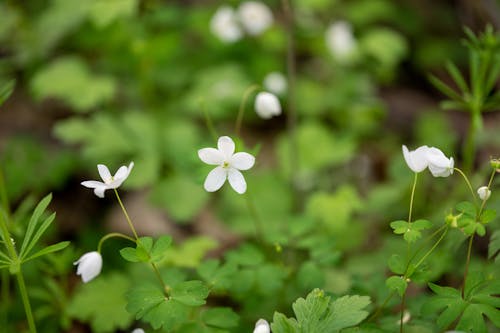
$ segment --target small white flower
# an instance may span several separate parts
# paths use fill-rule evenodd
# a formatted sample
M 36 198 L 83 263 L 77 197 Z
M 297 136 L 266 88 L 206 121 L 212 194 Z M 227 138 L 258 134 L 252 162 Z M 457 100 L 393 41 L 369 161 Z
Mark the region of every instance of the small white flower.
M 347 22 L 343 21 L 339 21 L 331 24 L 327 29 L 325 35 L 326 40 L 326 44 L 330 51 L 332 55 L 340 60 L 344 59 L 354 51 L 356 47 L 356 41 L 353 35 L 351 25 Z
M 269 7 L 263 3 L 255 1 L 246 1 L 241 4 L 238 9 L 238 16 L 241 23 L 244 28 L 248 34 L 253 35 L 259 35 L 272 25 L 273 21 L 273 15 Z
M 235 12 L 231 7 L 227 6 L 220 6 L 217 10 L 211 19 L 210 26 L 212 33 L 222 41 L 228 43 L 235 42 L 242 38 L 243 34 L 240 27 L 238 23 L 238 19 Z
M 94 192 L 97 197 L 103 198 L 105 190 L 110 189 L 115 189 L 119 187 L 126 180 L 130 173 L 135 163 L 131 162 L 128 167 L 126 166 L 121 166 L 117 171 L 114 176 L 111 176 L 109 169 L 105 165 L 101 164 L 97 164 L 98 171 L 101 177 L 104 182 L 96 181 L 85 181 L 80 184 L 88 188 L 94 188 Z
M 279 72 L 270 72 L 264 79 L 264 80 L 263 84 L 266 89 L 271 92 L 277 95 L 281 95 L 285 93 L 287 89 L 287 80 L 285 76 L 281 73 Z
M 481 200 L 486 201 L 484 200 L 488 200 L 491 194 L 491 190 L 486 186 L 481 186 L 483 187 L 478 188 L 477 192 Z
M 262 319 L 260 319 L 256 322 L 255 327 L 253 333 L 270 333 L 270 328 L 269 324 L 266 320 Z
M 145 331 L 141 328 L 137 328 L 135 329 L 130 333 L 145 333 Z
M 199 158 L 205 163 L 212 165 L 218 165 L 208 175 L 204 183 L 205 190 L 209 192 L 214 192 L 221 188 L 227 178 L 232 188 L 238 193 L 242 194 L 246 191 L 247 185 L 243 176 L 239 170 L 248 170 L 255 164 L 255 157 L 245 152 L 234 153 L 235 145 L 232 139 L 227 136 L 223 136 L 218 139 L 218 149 L 212 148 L 204 148 L 199 150 L 198 153 Z
M 86 283 L 93 279 L 100 274 L 102 267 L 102 258 L 99 252 L 94 251 L 86 253 L 77 260 L 73 265 L 77 265 L 77 275 L 81 275 L 83 283 Z
M 281 114 L 281 105 L 278 98 L 274 95 L 268 92 L 261 92 L 257 94 L 255 101 L 255 111 L 261 118 L 268 119 L 274 116 L 277 116 Z
M 404 158 L 409 168 L 416 173 L 423 171 L 424 169 L 428 167 L 427 151 L 429 150 L 429 146 L 422 146 L 413 151 L 409 151 L 407 147 L 404 144 L 402 147 Z
M 427 150 L 426 154 L 428 163 L 428 166 L 430 171 L 434 177 L 447 177 L 453 174 L 454 168 L 454 162 L 453 157 L 447 158 L 442 151 L 434 147 L 432 147 Z

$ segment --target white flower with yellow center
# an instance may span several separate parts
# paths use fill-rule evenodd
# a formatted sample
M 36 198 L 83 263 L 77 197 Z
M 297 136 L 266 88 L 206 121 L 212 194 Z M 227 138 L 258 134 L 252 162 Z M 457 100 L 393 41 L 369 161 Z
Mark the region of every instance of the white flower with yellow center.
M 232 187 L 237 193 L 241 194 L 246 193 L 247 185 L 243 176 L 239 170 L 248 170 L 255 164 L 255 157 L 245 152 L 234 153 L 235 149 L 235 145 L 232 139 L 227 136 L 223 136 L 218 139 L 217 149 L 213 148 L 204 148 L 199 150 L 198 153 L 199 158 L 205 163 L 212 165 L 218 165 L 208 175 L 204 183 L 205 190 L 209 192 L 214 192 L 221 188 L 227 179 Z
M 119 187 L 126 180 L 130 173 L 135 163 L 131 162 L 128 167 L 126 166 L 121 166 L 117 171 L 113 177 L 106 165 L 100 164 L 97 165 L 98 171 L 103 181 L 103 182 L 91 180 L 83 182 L 80 184 L 88 188 L 93 188 L 96 196 L 103 198 L 105 190 L 110 189 L 115 189 Z

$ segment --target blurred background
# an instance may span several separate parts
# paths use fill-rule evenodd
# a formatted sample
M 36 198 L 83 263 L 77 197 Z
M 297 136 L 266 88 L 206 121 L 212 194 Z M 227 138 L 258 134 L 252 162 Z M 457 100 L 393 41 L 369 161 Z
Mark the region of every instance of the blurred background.
M 461 164 L 461 148 L 468 128 L 469 114 L 455 110 L 443 111 L 438 105 L 445 97 L 427 80 L 430 73 L 453 86 L 453 82 L 443 65 L 451 59 L 467 77 L 468 52 L 462 42 L 465 26 L 478 33 L 489 23 L 497 30 L 500 24 L 500 3 L 495 0 L 293 0 L 296 73 L 293 96 L 296 114 L 296 144 L 290 144 L 287 128 L 289 90 L 276 91 L 284 112 L 278 117 L 262 120 L 254 111 L 254 93 L 247 99 L 241 138 L 235 138 L 234 124 L 245 92 L 255 84 L 270 90 L 264 82 L 270 72 L 287 73 L 287 45 L 286 18 L 280 1 L 265 1 L 272 19 L 257 33 L 246 26 L 228 35 L 232 22 L 215 19 L 223 5 L 236 12 L 244 1 L 76 0 L 0 0 L 0 84 L 14 84 L 13 93 L 0 108 L 0 166 L 4 174 L 7 196 L 13 211 L 28 207 L 50 191 L 55 196 L 50 207 L 58 214 L 47 243 L 71 239 L 71 248 L 32 269 L 45 271 L 48 281 L 64 281 L 58 289 L 61 295 L 55 301 L 42 297 L 34 301 L 48 306 L 38 313 L 48 331 L 109 332 L 117 328 L 102 327 L 80 311 L 83 306 L 74 289 L 78 283 L 71 264 L 80 254 L 95 247 L 101 236 L 110 231 L 129 232 L 111 192 L 100 200 L 79 182 L 98 178 L 97 163 L 107 164 L 112 172 L 134 160 L 135 167 L 121 189 L 124 202 L 142 235 L 173 234 L 177 249 L 167 264 L 188 269 L 196 268 L 204 256 L 218 257 L 255 233 L 245 202 L 226 185 L 214 195 L 203 190 L 203 182 L 210 168 L 199 161 L 197 149 L 216 146 L 216 140 L 205 124 L 208 114 L 218 135 L 232 135 L 240 149 L 257 155 L 256 167 L 244 173 L 259 214 L 265 222 L 266 241 L 284 246 L 303 231 L 300 225 L 320 225 L 326 236 L 313 238 L 318 253 L 309 252 L 316 264 L 304 268 L 304 276 L 314 276 L 281 300 L 258 306 L 256 301 L 231 300 L 239 305 L 244 327 L 248 327 L 257 313 L 270 313 L 312 286 L 321 286 L 340 294 L 354 290 L 377 293 L 359 285 L 355 277 L 381 271 L 380 281 L 374 281 L 372 286 L 383 285 L 385 261 L 367 256 L 367 250 L 378 249 L 380 257 L 397 246 L 386 239 L 393 236 L 387 222 L 406 216 L 412 175 L 406 167 L 400 148 L 403 143 L 413 149 L 422 144 L 438 147 Z M 416 196 L 415 215 L 440 220 L 466 191 L 457 175 L 453 182 L 424 177 Z M 474 180 L 478 186 L 487 181 L 490 157 L 500 155 L 499 114 L 491 112 L 484 114 L 484 129 L 479 135 Z M 105 272 L 122 269 L 123 261 L 116 255 L 120 242 L 104 250 Z M 487 238 L 476 243 L 476 255 L 486 256 Z M 453 258 L 434 275 L 443 276 L 453 270 Z M 455 243 L 455 251 L 464 250 Z

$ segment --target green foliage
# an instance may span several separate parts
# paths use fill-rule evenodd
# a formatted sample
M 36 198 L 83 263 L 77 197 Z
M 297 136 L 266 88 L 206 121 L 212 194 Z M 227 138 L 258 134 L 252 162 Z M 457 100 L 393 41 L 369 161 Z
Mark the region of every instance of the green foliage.
M 495 263 L 498 263 L 500 260 L 500 252 L 499 254 L 500 248 L 500 230 L 496 230 L 491 236 L 489 245 L 488 250 L 488 258 L 492 259 L 494 256 Z
M 133 322 L 133 316 L 126 311 L 124 304 L 126 303 L 125 294 L 130 286 L 131 282 L 121 274 L 115 274 L 107 276 L 101 276 L 97 279 L 87 284 L 80 285 L 71 301 L 68 310 L 70 316 L 81 321 L 90 323 L 93 332 L 99 333 L 114 332 L 118 329 L 126 329 Z
M 228 329 L 237 326 L 239 320 L 239 316 L 230 308 L 224 307 L 215 307 L 205 311 L 201 313 L 201 318 L 205 325 L 216 328 L 224 329 Z
M 43 70 L 35 75 L 32 82 L 32 90 L 37 99 L 52 97 L 58 98 L 65 102 L 78 111 L 84 112 L 101 105 L 113 98 L 116 89 L 115 84 L 112 78 L 104 76 L 91 75 L 84 62 L 80 59 L 72 57 L 59 59 L 51 64 Z
M 167 255 L 167 251 L 170 247 L 172 240 L 171 236 L 166 235 L 160 237 L 155 241 L 150 237 L 141 237 L 137 242 L 136 248 L 127 247 L 120 250 L 120 253 L 123 258 L 128 261 L 133 262 L 158 263 L 164 260 Z
M 193 268 L 198 267 L 208 251 L 215 249 L 217 246 L 217 242 L 211 238 L 203 236 L 191 237 L 178 246 L 173 246 L 172 250 L 166 253 L 164 259 L 164 264 L 167 264 L 180 267 Z
M 401 297 L 405 293 L 408 286 L 408 283 L 406 279 L 402 276 L 391 276 L 386 280 L 386 284 L 389 289 L 397 291 L 397 292 Z
M 288 332 L 293 333 L 334 332 L 338 332 L 342 329 L 359 324 L 369 313 L 363 309 L 371 303 L 369 297 L 361 296 L 344 296 L 332 301 L 321 289 L 314 289 L 305 299 L 300 298 L 293 304 L 293 308 L 296 318 L 287 318 L 282 314 L 276 312 L 271 325 L 272 331 L 278 333 Z
M 394 221 L 390 223 L 391 228 L 394 229 L 394 234 L 403 234 L 404 239 L 409 243 L 412 243 L 418 240 L 422 236 L 421 231 L 432 227 L 432 223 L 427 220 L 420 219 L 410 223 L 406 221 L 398 220 L 400 221 Z
M 5 83 L 0 82 L 0 106 L 9 98 L 13 91 L 14 90 L 15 82 L 16 81 L 12 80 Z

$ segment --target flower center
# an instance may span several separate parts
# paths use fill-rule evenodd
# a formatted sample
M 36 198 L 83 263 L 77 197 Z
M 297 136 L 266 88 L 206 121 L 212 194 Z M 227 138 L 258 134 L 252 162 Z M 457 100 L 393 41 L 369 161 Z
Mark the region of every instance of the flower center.
M 223 168 L 229 168 L 230 164 L 228 163 L 230 162 L 224 161 L 222 165 Z

